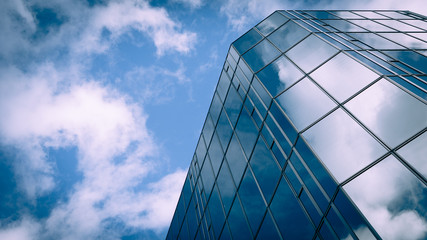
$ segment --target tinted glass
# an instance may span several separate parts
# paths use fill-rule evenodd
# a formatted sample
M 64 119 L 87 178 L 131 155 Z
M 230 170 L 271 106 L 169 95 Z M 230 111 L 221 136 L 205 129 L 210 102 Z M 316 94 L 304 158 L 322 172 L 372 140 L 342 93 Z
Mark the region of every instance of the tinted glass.
M 224 150 L 228 146 L 228 142 L 229 142 L 232 135 L 232 131 L 233 131 L 227 116 L 226 115 L 225 110 L 223 109 L 220 116 L 217 126 L 216 131 L 218 135 L 220 142 Z
M 253 48 L 243 55 L 243 57 L 248 64 L 254 72 L 256 72 L 261 68 L 270 62 L 281 53 L 270 43 L 270 42 L 265 39 Z
M 351 112 L 378 136 L 393 148 L 425 127 L 427 122 L 427 107 L 426 105 L 384 79 L 381 80 L 363 92 L 345 105 Z
M 221 167 L 219 174 L 218 173 L 217 183 L 221 196 L 225 212 L 228 213 L 229 210 L 233 199 L 236 192 L 235 186 L 229 169 L 228 164 L 224 163 Z
M 266 87 L 270 94 L 274 97 L 299 79 L 304 75 L 297 67 L 284 57 L 283 56 L 278 59 L 259 72 L 257 75 L 265 87 Z
M 266 239 L 274 240 L 277 239 L 281 239 L 273 222 L 271 215 L 270 215 L 268 211 L 261 226 L 257 236 L 257 239 L 261 240 Z
M 301 68 L 306 72 L 309 72 L 338 51 L 333 47 L 317 37 L 313 35 L 311 35 L 287 52 L 286 55 L 292 60 Z
M 236 137 L 236 135 L 233 135 L 229 147 L 227 151 L 226 158 L 229 164 L 231 172 L 233 176 L 233 178 L 236 184 L 239 184 L 241 178 L 245 169 L 246 165 L 246 158 L 245 158 L 239 143 Z
M 234 42 L 233 45 L 240 54 L 242 54 L 254 45 L 260 40 L 262 39 L 262 36 L 254 29 L 252 29 L 249 31 Z
M 310 75 L 317 82 L 336 99 L 341 102 L 345 100 L 352 95 L 374 80 L 379 76 L 369 69 L 342 53 L 340 53 Z
M 277 97 L 278 102 L 285 112 L 289 117 L 297 128 L 297 129 L 302 130 L 318 118 L 320 117 L 333 108 L 335 105 L 319 88 L 312 83 L 309 79 L 306 78 L 301 81 Z
M 236 128 L 236 132 L 242 146 L 247 157 L 248 158 L 249 158 L 255 143 L 258 135 L 258 131 L 252 119 L 245 109 L 243 109 L 239 118 Z
M 345 190 L 356 204 L 368 220 L 384 239 L 397 239 L 401 238 L 418 239 L 427 239 L 427 234 L 426 228 L 427 224 L 426 214 L 427 214 L 426 202 L 427 198 L 427 187 L 400 163 L 391 155 L 344 186 Z
M 234 126 L 235 125 L 240 112 L 241 107 L 243 103 L 239 95 L 235 89 L 234 87 L 230 87 L 224 106 L 225 109 L 232 125 Z
M 211 161 L 215 176 L 217 175 L 220 165 L 222 161 L 223 155 L 223 151 L 221 147 L 216 133 L 215 133 L 212 139 L 208 152 L 209 152 L 209 156 Z
M 427 57 L 424 56 L 420 54 L 410 51 L 383 51 L 386 53 L 403 62 L 418 69 L 419 70 L 425 73 L 427 73 Z
M 301 40 L 309 34 L 309 32 L 298 25 L 291 21 L 290 21 L 284 25 L 276 31 L 269 36 L 268 39 L 272 41 L 273 45 L 274 44 L 283 52 L 287 51 L 288 49 Z
M 427 179 L 427 132 L 424 132 L 423 134 L 410 142 L 403 147 L 398 152 L 405 160 L 413 166 Z
M 374 34 L 370 33 L 349 33 L 349 35 L 350 35 L 364 43 L 365 43 L 376 49 L 402 49 L 403 47 L 392 42 L 384 38 Z
M 225 217 L 222 208 L 219 195 L 217 190 L 215 186 L 212 192 L 208 205 L 209 211 L 211 218 L 213 228 L 216 236 L 219 236 L 219 234 L 221 230 L 225 220 Z
M 264 20 L 256 26 L 259 31 L 266 36 L 276 29 L 278 27 L 287 21 L 288 19 L 281 14 L 277 12 L 276 12 Z
M 246 219 L 243 213 L 242 209 L 238 200 L 238 198 L 236 198 L 230 211 L 230 213 L 228 217 L 228 221 L 233 239 L 252 239 L 252 235 L 246 221 Z

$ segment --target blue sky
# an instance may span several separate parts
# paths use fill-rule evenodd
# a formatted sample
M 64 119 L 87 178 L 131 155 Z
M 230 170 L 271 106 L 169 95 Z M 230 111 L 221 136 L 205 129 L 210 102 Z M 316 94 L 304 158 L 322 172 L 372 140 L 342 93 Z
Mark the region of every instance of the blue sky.
M 173 0 L 155 1 L 133 0 L 114 1 L 104 0 L 8 0 L 0 2 L 0 228 L 0 239 L 163 239 L 166 233 L 214 91 L 230 43 L 251 27 L 277 9 L 407 9 L 426 15 L 424 0 L 369 0 L 353 1 L 327 0 L 323 1 L 309 0 L 302 1 L 256 0 Z

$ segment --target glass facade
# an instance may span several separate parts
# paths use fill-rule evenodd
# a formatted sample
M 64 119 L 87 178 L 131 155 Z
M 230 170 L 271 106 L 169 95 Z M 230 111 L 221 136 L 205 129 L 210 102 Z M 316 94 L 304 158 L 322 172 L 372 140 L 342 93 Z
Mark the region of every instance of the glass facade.
M 166 239 L 427 239 L 427 17 L 408 11 L 276 11 L 231 44 L 193 159 Z

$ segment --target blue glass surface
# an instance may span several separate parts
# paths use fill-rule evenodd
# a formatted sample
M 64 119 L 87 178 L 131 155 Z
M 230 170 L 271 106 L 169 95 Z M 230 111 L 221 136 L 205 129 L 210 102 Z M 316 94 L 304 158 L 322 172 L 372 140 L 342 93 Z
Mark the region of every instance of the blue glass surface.
M 246 109 L 244 108 L 241 112 L 235 131 L 236 132 L 247 158 L 249 158 L 256 141 L 258 134 L 258 130 L 252 119 Z
M 212 227 L 216 236 L 219 236 L 221 230 L 223 226 L 225 219 L 225 218 L 222 207 L 219 194 L 216 188 L 217 187 L 214 187 L 210 198 L 208 203 L 208 207 L 211 218 L 212 223 Z
M 229 142 L 232 135 L 233 130 L 231 126 L 227 116 L 224 109 L 222 111 L 217 125 L 216 132 L 218 135 L 222 148 L 225 149 L 227 148 Z
M 286 167 L 284 173 L 286 177 L 290 183 L 292 188 L 293 188 L 296 193 L 299 193 L 301 189 L 302 185 L 300 181 L 295 174 L 294 170 L 293 169 L 292 165 L 289 161 Z
M 214 131 L 215 130 L 215 126 L 211 119 L 211 117 L 209 113 L 206 118 L 205 123 L 203 129 L 203 135 L 207 145 L 209 145 L 211 139 Z
M 340 239 L 345 239 L 350 237 L 351 236 L 350 229 L 348 229 L 346 224 L 340 219 L 337 213 L 333 207 L 331 207 L 326 217 L 334 231 Z
M 269 114 L 266 119 L 265 122 L 271 130 L 273 134 L 276 139 L 276 142 L 278 142 L 282 148 L 285 153 L 285 154 L 287 157 L 290 153 L 292 144 L 290 144 L 279 128 L 271 114 Z M 280 164 L 283 166 L 281 162 Z
M 260 40 L 262 39 L 262 36 L 254 29 L 252 29 L 250 30 L 238 39 L 232 44 L 241 55 L 254 45 Z
M 238 191 L 241 201 L 247 217 L 248 221 L 253 233 L 257 231 L 266 210 L 266 206 L 256 183 L 255 184 L 254 178 L 249 168 L 247 168 Z
M 246 159 L 245 157 L 235 134 L 234 134 L 232 138 L 228 149 L 226 155 L 226 159 L 228 163 L 234 180 L 237 185 L 238 185 L 240 181 L 246 166 Z
M 216 181 L 221 195 L 222 201 L 224 207 L 225 213 L 229 213 L 228 212 L 230 208 L 236 192 L 236 189 L 227 163 L 225 161 L 222 165 Z
M 309 197 L 308 193 L 303 188 L 303 191 L 301 192 L 299 197 L 302 203 L 309 215 L 314 225 L 316 226 L 320 223 L 321 217 L 320 213 L 319 212 L 316 208 L 314 204 Z
M 275 160 L 266 146 L 263 140 L 259 138 L 255 147 L 254 152 L 250 160 L 250 164 L 263 194 L 267 202 L 269 202 L 273 193 L 280 176 L 280 169 Z
M 247 52 L 242 56 L 248 64 L 254 73 L 255 72 L 256 72 L 267 64 L 269 63 L 281 53 L 267 40 L 265 39 L 259 43 L 253 48 Z
M 209 112 L 211 114 L 212 118 L 212 120 L 214 124 L 215 125 L 217 121 L 222 108 L 222 103 L 218 95 L 216 94 L 215 94 L 210 107 Z
M 416 68 L 421 71 L 425 73 L 427 73 L 427 57 L 412 51 L 384 51 L 384 53 L 385 53 L 392 56 L 398 60 L 403 62 L 411 66 Z
M 340 239 L 338 238 L 337 237 L 333 231 L 332 229 L 331 231 L 329 224 L 328 226 L 328 221 L 325 219 L 324 218 L 322 225 L 318 234 L 319 236 L 319 233 L 322 238 L 323 239 L 332 240 L 336 240 Z M 353 239 L 351 238 L 349 238 L 349 240 Z
M 294 143 L 298 134 L 297 131 L 292 125 L 286 116 L 284 115 L 276 101 L 274 101 L 270 108 L 270 112 L 277 122 L 280 127 L 286 135 L 289 140 L 292 143 Z
M 236 79 L 240 82 L 241 86 L 243 86 L 246 91 L 248 90 L 250 84 L 249 80 L 248 80 L 243 72 L 240 68 L 239 66 L 236 70 L 235 74 L 234 79 Z M 242 98 L 244 96 L 243 94 Z
M 291 21 L 289 21 L 269 36 L 268 39 L 274 44 L 283 52 L 285 52 L 291 47 L 308 35 L 309 35 L 309 32 L 300 26 L 295 23 Z
M 261 84 L 257 78 L 254 78 L 251 89 L 254 89 L 257 94 L 258 92 L 259 97 L 260 97 L 264 104 L 268 109 L 269 106 L 271 101 L 271 97 L 270 96 Z M 264 110 L 261 108 L 259 108 L 260 111 Z M 253 97 L 252 95 L 249 96 Z
M 343 20 L 324 20 L 322 21 L 332 26 L 340 31 L 345 32 L 366 32 L 366 30 L 355 25 L 347 21 Z
M 257 25 L 256 28 L 265 36 L 267 36 L 269 34 L 281 25 L 287 21 L 289 20 L 281 14 L 277 12 L 274 12 L 274 13 Z
M 243 103 L 239 95 L 234 87 L 230 87 L 224 106 L 225 109 L 232 125 L 235 126 L 238 117 Z
M 273 98 L 274 97 L 281 92 L 287 88 L 301 78 L 303 74 L 296 66 L 284 57 L 282 56 L 270 64 L 265 68 L 256 74 Z
M 333 15 L 326 11 L 305 11 L 305 13 L 307 13 L 316 18 L 321 19 L 337 19 L 339 18 L 334 15 Z
M 270 240 L 278 240 L 282 238 L 278 235 L 280 234 L 277 230 L 274 224 L 271 216 L 269 212 L 268 211 L 261 226 L 256 239 L 263 240 L 267 239 Z
M 415 78 L 411 77 L 413 78 L 408 77 L 404 78 L 396 76 L 391 76 L 389 78 L 406 89 L 423 99 L 427 100 L 427 93 L 416 86 L 415 86 L 404 79 L 410 79 L 414 80 Z M 417 83 L 421 85 L 424 85 L 424 83 L 420 82 L 417 81 L 415 84 Z M 427 92 L 427 88 L 426 86 L 426 90 Z M 414 83 L 414 81 L 411 82 Z
M 271 203 L 270 208 L 278 226 L 282 235 L 284 239 L 312 239 L 314 232 L 313 226 L 307 216 L 303 211 L 296 198 L 293 194 L 290 188 L 284 179 L 282 178 Z
M 203 161 L 207 152 L 207 150 L 206 146 L 204 142 L 203 135 L 201 135 L 199 139 L 198 144 L 196 148 L 196 155 L 199 162 L 200 165 Z
M 211 161 L 215 176 L 217 175 L 219 168 L 223 158 L 223 151 L 221 147 L 216 133 L 213 136 L 211 143 L 208 150 L 209 156 Z
M 247 226 L 246 218 L 244 215 L 240 204 L 238 198 L 235 198 L 235 200 L 231 209 L 228 217 L 228 221 L 231 233 L 233 237 L 233 239 L 251 239 L 253 238 L 248 225 Z
M 201 177 L 203 182 L 204 188 L 207 193 L 211 192 L 212 188 L 214 184 L 214 180 L 215 180 L 213 171 L 211 166 L 210 161 L 205 161 L 202 167 L 201 172 Z
M 226 93 L 227 95 L 228 88 L 230 84 L 230 80 L 227 74 L 223 71 L 222 71 L 217 88 L 217 90 L 216 90 L 221 99 L 224 101 L 225 99 Z

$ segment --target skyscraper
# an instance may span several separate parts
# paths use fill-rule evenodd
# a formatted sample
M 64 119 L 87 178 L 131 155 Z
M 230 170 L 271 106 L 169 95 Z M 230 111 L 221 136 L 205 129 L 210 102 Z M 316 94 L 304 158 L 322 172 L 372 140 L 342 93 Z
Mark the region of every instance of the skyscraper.
M 427 17 L 408 11 L 276 11 L 231 44 L 184 186 L 166 239 L 427 239 Z

